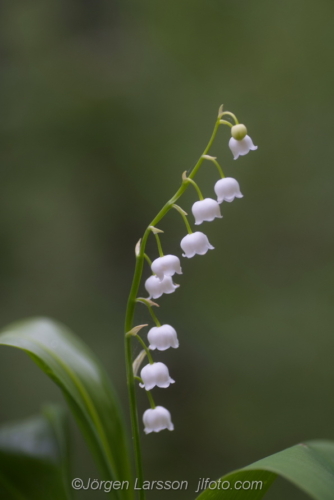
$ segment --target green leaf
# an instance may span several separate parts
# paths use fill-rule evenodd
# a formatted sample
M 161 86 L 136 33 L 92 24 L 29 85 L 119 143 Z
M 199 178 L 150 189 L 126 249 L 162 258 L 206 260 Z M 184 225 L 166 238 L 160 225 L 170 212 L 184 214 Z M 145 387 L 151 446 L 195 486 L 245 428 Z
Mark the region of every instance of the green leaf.
M 287 449 L 256 462 L 249 466 L 231 473 L 221 478 L 221 484 L 226 480 L 225 487 L 230 483 L 230 488 L 224 490 L 216 488 L 211 490 L 207 489 L 197 497 L 197 500 L 261 500 L 278 475 L 288 480 L 315 500 L 333 500 L 334 496 L 334 442 L 328 441 L 311 441 Z M 235 490 L 236 481 L 262 481 L 263 485 L 261 491 L 258 484 L 257 489 L 243 489 Z
M 0 428 L 0 497 L 9 500 L 61 500 L 72 498 L 68 480 L 68 453 L 66 435 L 66 424 L 63 412 L 54 406 L 46 407 L 42 415 L 26 419 L 20 422 L 6 424 Z
M 10 325 L 0 336 L 0 344 L 14 347 L 24 350 L 49 377 L 60 387 L 96 459 L 104 480 L 131 481 L 131 475 L 124 426 L 120 411 L 119 405 L 106 374 L 101 365 L 89 349 L 64 326 L 48 319 L 37 318 Z M 110 495 L 116 498 L 128 499 L 133 497 L 132 488 L 119 490 L 111 490 Z

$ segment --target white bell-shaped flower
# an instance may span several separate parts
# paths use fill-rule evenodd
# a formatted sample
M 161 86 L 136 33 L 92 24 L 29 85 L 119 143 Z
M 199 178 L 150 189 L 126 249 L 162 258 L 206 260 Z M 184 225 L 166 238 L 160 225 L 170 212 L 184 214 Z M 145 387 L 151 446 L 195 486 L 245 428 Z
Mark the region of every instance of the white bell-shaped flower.
M 148 340 L 150 344 L 149 347 L 152 350 L 158 349 L 159 351 L 163 351 L 171 347 L 175 348 L 179 348 L 179 343 L 175 329 L 171 325 L 165 324 L 157 327 L 152 327 L 149 331 L 147 335 Z
M 143 383 L 139 383 L 140 387 L 145 388 L 148 392 L 156 386 L 162 388 L 167 388 L 170 384 L 176 382 L 169 376 L 169 372 L 167 367 L 164 363 L 160 362 L 156 362 L 154 363 L 145 365 L 141 371 L 141 376 Z
M 182 274 L 182 271 L 179 258 L 173 255 L 165 255 L 154 260 L 151 267 L 153 273 L 161 280 L 163 280 L 164 276 L 172 276 L 176 273 L 178 274 Z
M 200 232 L 195 232 L 187 235 L 181 240 L 180 246 L 184 252 L 183 257 L 191 258 L 197 254 L 202 255 L 206 254 L 209 249 L 215 249 L 210 243 L 207 237 L 204 233 Z
M 154 299 L 161 297 L 164 293 L 167 294 L 173 293 L 179 286 L 179 285 L 173 283 L 171 276 L 166 276 L 161 280 L 156 276 L 152 274 L 145 282 L 145 287 L 149 295 L 149 299 L 153 298 Z
M 205 198 L 205 199 L 195 202 L 192 207 L 192 212 L 195 218 L 195 225 L 199 225 L 204 221 L 211 221 L 216 218 L 222 218 L 219 205 L 217 201 L 210 198 Z
M 243 139 L 239 140 L 238 140 L 233 137 L 230 138 L 229 142 L 229 146 L 235 160 L 240 156 L 246 155 L 251 150 L 255 150 L 259 147 L 254 145 L 252 140 L 247 134 Z
M 174 426 L 171 420 L 171 415 L 169 411 L 165 408 L 161 406 L 157 406 L 156 408 L 146 410 L 143 415 L 143 422 L 145 426 L 144 431 L 147 434 L 154 432 L 159 432 L 162 430 L 167 429 L 171 431 L 174 430 Z
M 226 177 L 221 179 L 217 181 L 214 187 L 214 190 L 217 196 L 218 203 L 222 203 L 223 201 L 232 202 L 236 198 L 242 198 L 243 196 L 240 190 L 240 186 L 236 179 L 230 177 Z

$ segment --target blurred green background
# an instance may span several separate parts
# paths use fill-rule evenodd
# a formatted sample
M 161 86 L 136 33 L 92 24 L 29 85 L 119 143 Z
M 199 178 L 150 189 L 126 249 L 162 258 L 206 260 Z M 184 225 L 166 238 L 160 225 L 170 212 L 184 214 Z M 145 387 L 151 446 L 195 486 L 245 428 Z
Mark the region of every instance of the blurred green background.
M 208 141 L 221 102 L 244 122 L 259 150 L 234 162 L 228 148 L 229 128 L 222 127 L 211 153 L 218 157 L 227 175 L 238 178 L 245 198 L 221 205 L 224 218 L 201 226 L 217 250 L 182 263 L 184 274 L 176 280 L 182 287 L 175 294 L 161 298 L 160 319 L 177 328 L 181 348 L 155 356 L 167 363 L 177 383 L 167 391 L 155 390 L 156 401 L 171 410 L 176 431 L 142 437 L 145 473 L 148 479 L 188 479 L 189 491 L 172 493 L 174 499 L 193 499 L 199 477 L 216 477 L 306 439 L 334 438 L 333 293 L 334 275 L 333 198 L 333 86 L 334 2 L 322 0 L 189 1 L 39 0 L 1 3 L 1 69 L 0 324 L 35 315 L 46 315 L 64 322 L 96 352 L 106 367 L 118 391 L 128 420 L 122 333 L 124 310 L 134 268 L 134 246 L 149 221 L 178 187 L 182 171 L 192 167 Z M 4 422 L 36 413 L 44 401 L 63 401 L 59 391 L 24 354 L 4 348 L 0 351 L 0 421 Z M 73 477 L 98 478 L 87 448 L 72 421 Z M 180 254 L 179 242 L 185 231 L 178 213 L 171 213 L 160 226 L 165 232 L 161 239 L 166 252 Z M 197 178 L 205 196 L 212 196 L 217 174 L 213 165 L 206 163 Z M 279 480 L 267 498 L 301 499 L 305 496 Z M 190 188 L 180 204 L 188 211 L 196 197 Z M 149 320 L 145 308 L 138 305 L 137 324 Z M 103 498 L 104 493 L 80 492 L 78 498 Z M 148 406 L 144 393 L 137 391 L 141 413 Z M 159 492 L 159 499 L 171 498 L 171 492 Z M 149 253 L 156 257 L 155 244 L 150 242 Z

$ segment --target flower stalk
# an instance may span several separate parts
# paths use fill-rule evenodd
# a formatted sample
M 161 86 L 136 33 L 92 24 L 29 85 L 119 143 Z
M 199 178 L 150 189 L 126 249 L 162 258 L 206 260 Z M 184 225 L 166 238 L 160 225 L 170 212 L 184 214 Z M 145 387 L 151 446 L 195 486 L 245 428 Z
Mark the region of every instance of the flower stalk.
M 188 234 L 192 234 L 193 231 L 192 231 L 191 227 L 187 218 L 187 213 L 179 206 L 175 204 L 173 204 L 172 207 L 178 211 L 182 217 L 186 227 Z
M 200 208 L 200 214 L 195 216 L 197 224 L 205 220 L 211 220 L 215 217 L 221 217 L 218 203 L 210 199 L 204 199 L 200 190 L 194 179 L 204 160 L 210 160 L 215 164 L 222 180 L 225 176 L 215 157 L 208 155 L 215 139 L 220 125 L 224 124 L 233 127 L 231 123 L 221 119 L 225 115 L 231 116 L 237 125 L 239 123 L 234 114 L 229 112 L 224 112 L 221 106 L 209 141 L 204 151 L 187 177 L 185 172 L 182 177 L 182 184 L 171 199 L 165 204 L 147 227 L 142 238 L 136 245 L 136 261 L 134 274 L 128 299 L 125 320 L 125 331 L 130 333 L 132 329 L 136 303 L 141 302 L 147 306 L 156 325 L 154 335 L 160 334 L 157 349 L 163 350 L 169 346 L 177 347 L 178 343 L 175 330 L 169 325 L 161 325 L 152 309 L 152 305 L 158 305 L 150 301 L 150 297 L 157 298 L 163 293 L 171 293 L 179 286 L 172 283 L 171 274 L 166 274 L 159 281 L 159 269 L 166 265 L 172 267 L 172 256 L 164 256 L 158 232 L 163 232 L 156 227 L 172 207 L 181 214 L 187 228 L 188 234 L 181 242 L 181 247 L 185 252 L 184 256 L 189 258 L 196 254 L 203 255 L 209 249 L 213 248 L 204 234 L 199 232 L 193 233 L 185 213 L 176 203 L 187 189 L 190 183 L 194 185 L 200 199 L 196 206 Z M 154 363 L 149 349 L 139 335 L 133 333 L 125 335 L 125 348 L 127 381 L 129 397 L 132 432 L 139 499 L 145 500 L 145 492 L 142 488 L 143 482 L 143 471 L 141 457 L 140 439 L 135 390 L 135 379 L 147 378 L 145 388 L 150 388 L 152 384 L 162 387 L 166 387 L 174 381 L 169 378 L 167 367 L 161 363 Z M 145 433 L 158 432 L 163 429 L 173 430 L 170 413 L 163 407 L 155 405 L 151 394 L 146 390 L 152 408 L 144 413 Z M 149 284 L 153 288 L 159 286 L 166 281 L 170 282 L 169 289 L 149 291 L 149 299 L 137 298 L 143 272 L 144 260 L 148 262 L 151 267 L 158 266 L 156 272 L 146 281 L 145 285 L 148 291 L 147 281 L 151 280 Z M 142 370 L 142 377 L 134 376 L 132 361 L 132 339 L 134 335 L 141 344 L 148 357 L 149 363 Z M 145 252 L 148 238 L 152 231 L 156 239 L 160 258 L 152 262 Z M 172 273 L 177 272 L 181 274 L 181 267 L 172 269 Z M 166 381 L 161 382 L 162 375 L 166 377 Z

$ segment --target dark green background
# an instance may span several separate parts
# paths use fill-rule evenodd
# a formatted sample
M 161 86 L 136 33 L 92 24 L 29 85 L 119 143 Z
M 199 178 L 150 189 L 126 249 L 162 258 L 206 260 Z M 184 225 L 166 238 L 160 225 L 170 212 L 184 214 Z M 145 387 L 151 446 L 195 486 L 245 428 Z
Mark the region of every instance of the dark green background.
M 334 2 L 328 0 L 182 1 L 45 0 L 2 2 L 1 6 L 1 72 L 0 325 L 28 316 L 47 315 L 66 323 L 100 356 L 115 384 L 128 417 L 123 355 L 123 315 L 134 266 L 133 250 L 146 225 L 178 187 L 182 172 L 194 164 L 209 138 L 221 102 L 244 122 L 259 150 L 234 162 L 228 148 L 229 130 L 223 126 L 211 153 L 217 155 L 227 174 L 238 179 L 245 198 L 221 205 L 224 219 L 201 225 L 216 250 L 183 262 L 184 275 L 175 280 L 182 285 L 177 293 L 160 299 L 160 319 L 177 328 L 181 348 L 155 356 L 167 363 L 177 383 L 168 390 L 155 390 L 156 401 L 171 410 L 176 430 L 142 438 L 146 477 L 152 479 L 186 479 L 191 483 L 188 492 L 158 492 L 158 498 L 193 499 L 198 478 L 217 476 L 312 437 L 334 439 L 333 292 L 334 274 L 333 199 L 333 87 Z M 0 353 L 1 422 L 35 414 L 44 401 L 61 401 L 60 393 L 24 354 L 3 348 Z M 99 477 L 73 423 L 73 477 Z M 180 217 L 174 212 L 160 225 L 165 231 L 161 241 L 166 252 L 180 254 L 179 242 L 185 231 Z M 212 196 L 217 173 L 210 163 L 204 165 L 197 179 L 206 196 Z M 305 497 L 290 486 L 278 483 L 267 498 L 292 500 Z M 180 204 L 189 211 L 196 194 L 190 189 Z M 138 305 L 137 324 L 149 320 L 144 306 Z M 81 492 L 77 498 L 105 498 L 104 494 Z M 140 412 L 148 406 L 144 393 L 138 391 Z M 149 245 L 150 255 L 156 256 L 155 245 Z

